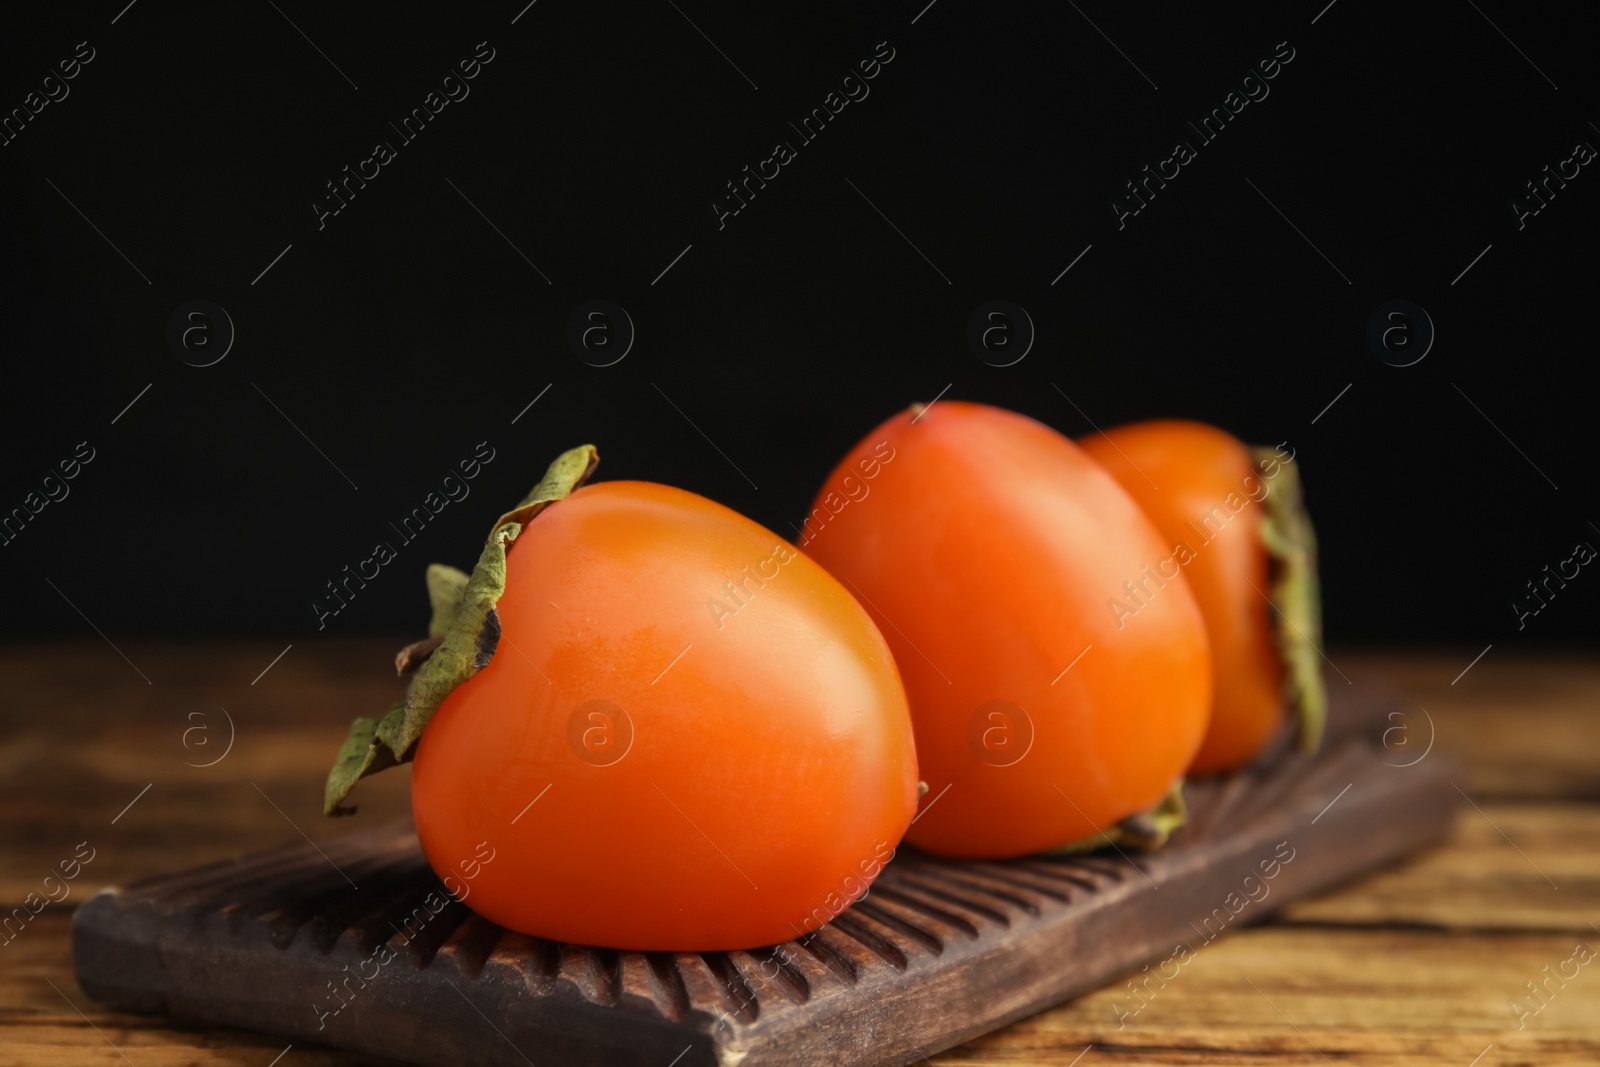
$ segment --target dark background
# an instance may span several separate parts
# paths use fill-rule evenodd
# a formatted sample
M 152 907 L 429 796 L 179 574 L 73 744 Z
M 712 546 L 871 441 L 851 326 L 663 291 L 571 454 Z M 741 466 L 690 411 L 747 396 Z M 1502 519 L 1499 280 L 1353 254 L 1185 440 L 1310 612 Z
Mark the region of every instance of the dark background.
M 10 112 L 82 40 L 96 56 L 0 155 L 0 253 L 3 265 L 0 509 L 9 512 L 84 440 L 96 458 L 1 551 L 8 639 L 271 636 L 291 641 L 420 630 L 427 615 L 420 570 L 433 559 L 469 566 L 487 526 L 564 447 L 591 440 L 603 449 L 602 477 L 668 481 L 722 501 L 786 535 L 842 451 L 894 410 L 938 394 L 1012 407 L 1074 435 L 1150 416 L 1189 416 L 1298 451 L 1321 536 L 1330 640 L 1458 643 L 1462 652 L 1593 639 L 1600 579 L 1584 572 L 1519 633 L 1509 599 L 1596 530 L 1591 257 L 1600 182 L 1590 165 L 1520 231 L 1508 201 L 1581 139 L 1596 145 L 1592 44 L 1568 12 L 1465 2 L 1410 10 L 1363 0 L 1164 9 L 1106 3 L 991 5 L 955 0 L 865 6 L 672 2 L 315 6 L 296 0 L 217 6 L 107 0 L 24 24 L 10 12 L 0 45 L 0 109 Z M 310 602 L 485 440 L 496 452 L 480 478 L 320 633 Z M 1295 51 L 1270 86 L 1120 231 L 1108 201 L 1179 138 L 1282 40 Z M 746 164 L 753 166 L 881 40 L 896 56 L 811 145 L 720 231 L 711 204 Z M 564 340 L 569 313 L 592 297 L 621 303 L 638 329 L 632 352 L 612 367 L 586 365 Z M 1427 308 L 1439 337 L 1420 364 L 1390 367 L 1364 340 L 1372 309 L 1400 297 Z M 1039 334 L 1016 366 L 988 366 L 965 343 L 968 314 L 994 297 L 1026 307 Z M 166 344 L 168 316 L 192 298 L 222 305 L 238 333 L 225 360 L 189 367 Z M 411 145 L 390 129 L 483 40 L 495 58 Z M 319 232 L 313 201 L 382 139 L 398 156 Z

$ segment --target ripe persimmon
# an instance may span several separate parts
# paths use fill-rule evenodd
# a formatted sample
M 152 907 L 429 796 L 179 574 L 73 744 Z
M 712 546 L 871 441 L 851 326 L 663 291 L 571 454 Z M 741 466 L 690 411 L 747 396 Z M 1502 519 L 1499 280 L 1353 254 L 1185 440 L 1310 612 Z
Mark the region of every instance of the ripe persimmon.
M 800 546 L 858 595 L 894 650 L 910 702 L 919 766 L 930 788 L 907 839 L 928 851 L 963 857 L 1010 857 L 1072 844 L 1156 805 L 1188 766 L 1205 732 L 1211 688 L 1210 662 L 1201 614 L 1182 579 L 1167 583 L 1133 627 L 1120 628 L 1104 606 L 1145 564 L 1167 554 L 1163 539 L 1125 490 L 1070 439 L 1031 419 L 986 405 L 944 401 L 893 416 L 864 438 L 831 473 L 806 521 Z
M 495 607 L 500 632 L 492 659 L 446 696 L 416 744 L 411 796 L 417 831 L 430 865 L 472 910 L 511 929 L 556 940 L 641 950 L 719 951 L 777 943 L 816 929 L 865 892 L 915 814 L 918 776 L 905 696 L 889 648 L 866 612 L 823 568 L 753 521 L 696 494 L 659 484 L 620 480 L 581 487 L 522 523 L 505 558 L 505 588 Z
M 1085 436 L 1078 442 L 1133 496 L 1161 532 L 1170 549 L 1156 567 L 1163 572 L 1181 569 L 1206 621 L 1215 687 L 1211 723 L 1190 770 L 1197 774 L 1234 769 L 1252 760 L 1280 730 L 1290 707 L 1300 714 L 1301 744 L 1314 748 L 1319 740 L 1325 700 L 1316 647 L 1320 625 L 1315 574 L 1315 540 L 1303 510 L 1293 450 L 1251 449 L 1233 436 L 1213 426 L 1185 420 L 1151 420 Z M 1128 627 L 1137 624 L 1137 600 L 1123 600 Z

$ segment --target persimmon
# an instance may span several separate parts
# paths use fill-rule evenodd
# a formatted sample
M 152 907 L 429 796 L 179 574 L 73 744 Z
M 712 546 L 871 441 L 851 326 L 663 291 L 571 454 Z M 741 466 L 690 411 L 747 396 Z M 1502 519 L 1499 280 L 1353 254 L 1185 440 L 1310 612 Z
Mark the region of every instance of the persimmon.
M 866 891 L 915 814 L 919 781 L 905 695 L 888 645 L 853 595 L 819 565 L 752 520 L 694 493 L 656 483 L 617 481 L 583 486 L 520 519 L 505 560 L 504 589 L 491 609 L 499 630 L 491 660 L 449 691 L 416 742 L 411 793 L 417 832 L 429 863 L 467 907 L 505 927 L 555 940 L 638 950 L 722 951 L 781 942 L 818 928 Z
M 1118 482 L 1066 436 L 1019 414 L 972 403 L 943 401 L 893 416 L 865 437 L 833 470 L 805 523 L 800 547 L 848 585 L 879 624 L 900 666 L 911 709 L 919 766 L 930 788 L 907 840 L 929 851 L 960 857 L 1010 857 L 1073 844 L 1158 804 L 1188 766 L 1205 732 L 1211 688 L 1210 660 L 1201 612 L 1181 579 L 1168 583 L 1133 627 L 1119 627 L 1104 602 L 1167 550 L 1154 526 Z
M 1169 548 L 1153 565 L 1161 575 L 1180 570 L 1200 607 L 1209 636 L 1214 684 L 1211 723 L 1190 770 L 1196 774 L 1231 770 L 1252 761 L 1282 728 L 1289 710 L 1299 713 L 1301 744 L 1314 748 L 1319 740 L 1325 700 L 1316 647 L 1320 625 L 1315 572 L 1315 539 L 1301 505 L 1298 475 L 1291 449 L 1252 449 L 1222 429 L 1188 420 L 1151 420 L 1085 436 L 1078 443 L 1117 479 L 1159 529 Z M 1113 600 L 1108 609 L 1131 628 L 1143 621 L 1138 596 Z

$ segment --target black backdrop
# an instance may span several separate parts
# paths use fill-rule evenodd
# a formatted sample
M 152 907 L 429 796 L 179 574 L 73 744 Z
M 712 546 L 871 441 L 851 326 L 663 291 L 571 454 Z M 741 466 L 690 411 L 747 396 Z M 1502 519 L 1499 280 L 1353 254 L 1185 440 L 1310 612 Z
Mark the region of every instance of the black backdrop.
M 1324 546 L 1328 628 L 1333 640 L 1449 642 L 1464 652 L 1593 638 L 1600 577 L 1582 572 L 1519 631 L 1510 600 L 1582 540 L 1596 545 L 1591 254 L 1600 184 L 1586 164 L 1521 224 L 1511 205 L 1526 182 L 1599 141 L 1591 44 L 1568 12 L 1472 2 L 1402 9 L 1368 0 L 1172 8 L 1109 4 L 743 5 L 701 0 L 318 7 L 298 0 L 198 6 L 106 0 L 27 23 L 5 16 L 0 107 L 17 110 L 0 151 L 0 246 L 4 269 L 1 509 L 55 497 L 1 544 L 9 639 L 270 636 L 290 640 L 416 630 L 425 619 L 420 567 L 435 558 L 467 566 L 487 525 L 561 449 L 587 439 L 603 449 L 602 476 L 670 481 L 719 500 L 786 534 L 841 451 L 896 408 L 940 394 L 1016 408 L 1074 435 L 1152 415 L 1191 416 L 1298 451 Z M 482 443 L 495 459 L 321 632 L 310 602 Z M 968 316 L 992 298 L 1025 307 L 1038 335 L 1020 363 L 993 367 L 967 347 Z M 620 363 L 593 367 L 567 345 L 568 316 L 592 298 L 625 307 L 637 337 Z M 1373 309 L 1400 298 L 1426 309 L 1438 336 L 1420 363 L 1391 366 L 1366 341 Z M 192 299 L 223 308 L 236 333 L 225 359 L 188 366 L 168 341 L 169 318 Z M 725 184 L 764 164 L 780 141 L 796 153 L 736 216 Z M 1179 173 L 1121 222 L 1111 204 L 1149 166 Z M 1190 128 L 1240 86 L 1254 95 L 1208 144 Z M 854 96 L 811 142 L 791 126 L 847 89 Z M 454 94 L 408 143 L 395 127 L 432 92 Z M 377 174 L 320 221 L 345 166 Z M 189 344 L 215 354 L 227 331 L 211 311 Z M 1261 61 L 1292 53 L 1270 80 L 1240 81 Z M 861 61 L 892 53 L 870 80 L 842 81 Z M 461 61 L 493 54 L 469 80 L 442 81 Z M 1195 158 L 1163 165 L 1181 138 Z M 45 482 L 64 459 L 76 478 Z M 395 157 L 368 165 L 378 141 Z

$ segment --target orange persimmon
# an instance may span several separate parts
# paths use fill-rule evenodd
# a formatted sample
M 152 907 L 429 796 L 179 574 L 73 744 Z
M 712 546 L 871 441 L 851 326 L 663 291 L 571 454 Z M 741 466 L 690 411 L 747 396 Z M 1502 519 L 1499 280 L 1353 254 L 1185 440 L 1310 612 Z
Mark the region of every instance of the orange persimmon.
M 1211 723 L 1190 771 L 1196 774 L 1234 769 L 1252 760 L 1281 729 L 1290 705 L 1301 714 L 1302 742 L 1313 747 L 1320 736 L 1323 698 L 1315 648 L 1318 625 L 1312 530 L 1300 507 L 1298 478 L 1291 450 L 1251 449 L 1230 434 L 1209 425 L 1183 420 L 1152 420 L 1084 436 L 1079 442 L 1133 497 L 1158 528 L 1170 549 L 1156 565 L 1159 576 L 1180 570 L 1200 607 L 1208 632 L 1214 683 Z M 1129 628 L 1143 621 L 1137 589 L 1115 609 Z
M 412 805 L 423 850 L 447 887 L 479 914 L 514 930 L 555 940 L 641 950 L 728 950 L 777 943 L 817 929 L 864 892 L 898 843 L 916 808 L 918 776 L 905 697 L 889 648 L 868 615 L 838 580 L 762 526 L 699 495 L 653 483 L 618 481 L 581 487 L 526 522 L 506 558 L 505 591 L 498 601 L 499 643 L 491 661 L 447 696 L 416 745 Z
M 1206 728 L 1211 688 L 1210 661 L 1201 614 L 1183 581 L 1170 582 L 1133 627 L 1120 628 L 1104 606 L 1143 565 L 1166 554 L 1162 537 L 1116 480 L 1068 438 L 1023 415 L 980 404 L 944 401 L 893 416 L 864 438 L 831 473 L 806 521 L 800 547 L 850 587 L 878 623 L 897 659 L 909 698 L 920 770 L 930 789 L 907 839 L 928 851 L 963 857 L 1010 857 L 1073 844 L 1159 803 L 1191 761 Z

